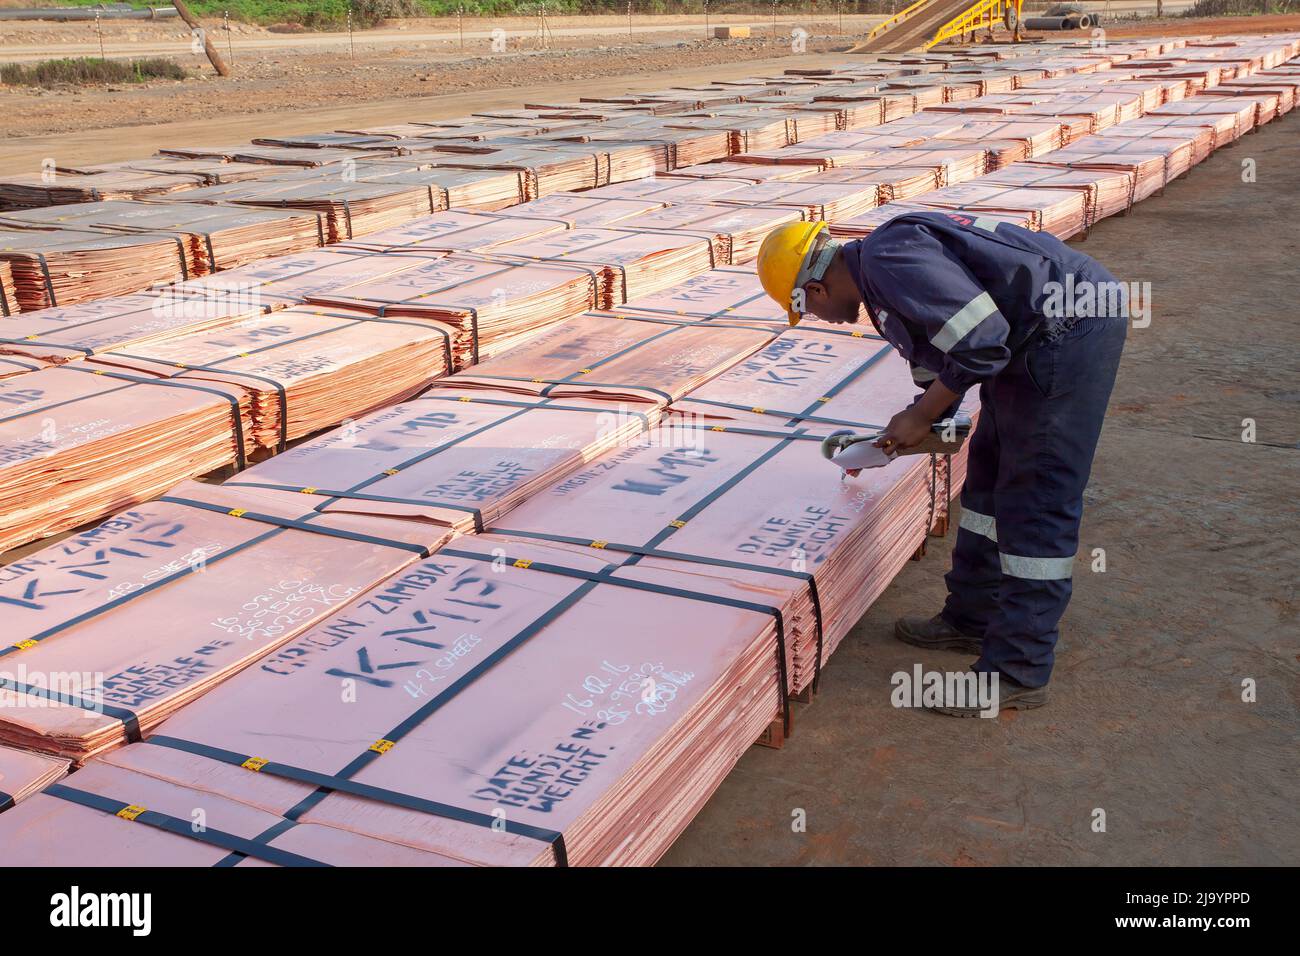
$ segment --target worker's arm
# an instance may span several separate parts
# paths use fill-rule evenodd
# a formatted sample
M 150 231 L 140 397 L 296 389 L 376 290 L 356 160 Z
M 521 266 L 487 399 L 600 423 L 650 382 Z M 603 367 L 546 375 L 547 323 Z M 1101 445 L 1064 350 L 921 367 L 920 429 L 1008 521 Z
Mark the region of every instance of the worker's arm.
M 1011 356 L 1006 344 L 1010 328 L 991 297 L 964 262 L 953 253 L 925 223 L 905 221 L 885 227 L 881 238 L 889 241 L 861 245 L 860 269 L 869 284 L 894 314 L 944 355 L 937 379 L 954 396 L 960 396 L 969 388 L 998 374 Z
M 934 380 L 917 402 L 893 416 L 874 444 L 881 447 L 888 453 L 900 451 L 917 445 L 929 435 L 933 426 L 960 397 L 960 393 L 952 391 L 940 380 Z

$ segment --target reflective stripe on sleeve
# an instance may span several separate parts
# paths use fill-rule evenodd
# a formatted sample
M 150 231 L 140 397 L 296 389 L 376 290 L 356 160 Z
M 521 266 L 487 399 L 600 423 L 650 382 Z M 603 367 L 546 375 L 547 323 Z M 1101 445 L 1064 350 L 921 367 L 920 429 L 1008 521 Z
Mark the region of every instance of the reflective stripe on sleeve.
M 921 367 L 913 367 L 911 370 L 911 375 L 914 383 L 919 385 L 923 384 L 927 384 L 933 381 L 937 378 L 937 373 Z
M 994 233 L 1001 220 L 988 217 L 976 217 L 973 222 L 974 226 Z
M 1064 557 L 1032 557 L 1015 555 L 999 552 L 1002 573 L 1013 577 L 1029 580 L 1067 580 L 1071 578 L 1074 556 Z
M 958 527 L 983 536 L 997 544 L 996 522 L 994 517 L 970 510 L 963 505 Z
M 985 319 L 999 310 L 988 292 L 983 292 L 951 317 L 930 341 L 941 352 L 946 353 Z

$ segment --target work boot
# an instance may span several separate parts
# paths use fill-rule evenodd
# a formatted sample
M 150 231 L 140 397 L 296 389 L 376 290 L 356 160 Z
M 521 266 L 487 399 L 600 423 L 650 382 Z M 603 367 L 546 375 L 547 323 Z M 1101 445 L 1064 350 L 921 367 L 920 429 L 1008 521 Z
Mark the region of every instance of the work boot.
M 927 620 L 917 617 L 902 618 L 896 621 L 895 632 L 896 638 L 907 644 L 931 650 L 938 649 L 958 650 L 977 654 L 981 652 L 982 639 L 959 631 L 942 618 L 940 613 Z
M 998 694 L 997 707 L 999 711 L 1008 709 L 1021 710 L 1035 709 L 1047 703 L 1047 686 L 1033 688 L 1022 685 L 1002 673 L 998 673 Z M 958 717 L 978 717 L 986 714 L 987 708 L 983 707 L 977 702 L 969 702 L 962 706 L 941 704 L 928 708 L 942 714 Z

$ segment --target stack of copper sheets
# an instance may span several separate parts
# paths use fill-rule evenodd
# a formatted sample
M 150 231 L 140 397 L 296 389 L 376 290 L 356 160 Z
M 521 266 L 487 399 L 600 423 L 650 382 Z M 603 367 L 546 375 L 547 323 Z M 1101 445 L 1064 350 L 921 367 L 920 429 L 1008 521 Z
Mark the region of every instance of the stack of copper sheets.
M 1131 207 L 1135 180 L 1131 173 L 1117 169 L 1064 168 L 1034 164 L 1020 164 L 988 175 L 977 181 L 982 184 L 1043 189 L 1067 189 L 1084 193 L 1086 204 L 1085 215 L 1088 228 L 1100 219 L 1125 212 Z
M 525 199 L 534 199 L 556 192 L 564 192 L 590 188 L 609 181 L 602 176 L 602 165 L 594 151 L 562 150 L 555 144 L 548 143 L 532 149 L 514 146 L 472 152 L 466 151 L 447 151 L 439 154 L 434 165 L 441 167 L 478 169 L 502 169 L 518 171 L 524 175 Z
M 889 149 L 877 155 L 853 164 L 853 168 L 871 172 L 923 168 L 933 170 L 938 185 L 953 185 L 967 181 L 983 174 L 988 167 L 988 155 L 985 149 L 975 146 L 964 146 L 948 141 L 932 141 L 914 148 Z
M 432 323 L 380 318 L 354 311 L 294 307 L 248 319 L 208 332 L 173 337 L 147 346 L 101 353 L 86 363 L 136 376 L 184 384 L 218 383 L 242 391 L 251 413 L 253 441 L 261 448 L 283 448 L 287 442 L 414 393 L 447 371 L 452 341 L 447 329 Z
M 90 356 L 110 349 L 142 346 L 181 334 L 211 330 L 260 314 L 262 309 L 252 298 L 215 292 L 207 295 L 178 286 L 152 293 L 145 293 L 95 300 L 72 306 L 50 307 L 0 322 L 0 353 L 28 356 L 52 363 L 60 363 Z
M 708 236 L 714 244 L 714 262 L 722 264 L 740 263 L 755 259 L 762 242 L 771 231 L 781 225 L 807 218 L 802 210 L 790 206 L 734 205 L 722 203 L 678 203 L 624 220 L 620 225 L 627 229 L 680 231 L 687 234 Z
M 7 213 L 0 217 L 0 226 L 37 229 L 66 224 L 75 228 L 92 228 L 101 232 L 167 234 L 180 238 L 185 242 L 189 275 L 196 275 L 226 269 L 260 258 L 320 246 L 326 241 L 325 227 L 319 214 L 306 211 L 279 211 L 216 206 L 193 203 L 154 203 L 119 201 L 106 201 Z
M 214 184 L 236 182 L 264 178 L 281 172 L 275 167 L 259 163 L 228 162 L 220 159 L 184 159 L 176 157 L 157 156 L 149 159 L 133 160 L 91 168 L 107 169 L 112 168 L 198 177 L 205 184 Z
M 70 761 L 32 752 L 8 747 L 0 747 L 0 812 L 4 812 L 33 794 L 41 791 L 67 774 Z
M 972 120 L 964 123 L 960 129 L 950 132 L 937 134 L 935 138 L 980 143 L 986 141 L 1015 140 L 1025 142 L 1025 158 L 1034 158 L 1064 146 L 1065 132 L 1061 123 L 1047 120 L 1035 121 L 1018 116 L 1011 119 Z
M 28 372 L 5 380 L 5 390 L 16 403 L 0 416 L 0 551 L 78 526 L 161 493 L 177 481 L 231 464 L 242 466 L 251 448 L 252 418 L 240 407 L 241 390 L 209 382 L 170 383 L 103 368 L 99 375 L 85 362 Z
M 831 221 L 858 215 L 878 205 L 879 190 L 875 183 L 863 184 L 826 182 L 805 180 L 796 182 L 769 182 L 750 185 L 745 188 L 728 192 L 717 199 L 718 203 L 732 205 L 785 206 L 799 210 L 805 219 L 812 221 Z
M 499 214 L 531 219 L 556 220 L 565 224 L 568 228 L 608 226 L 638 215 L 662 208 L 665 203 L 651 199 L 629 198 L 625 199 L 594 196 L 589 193 L 557 193 L 542 199 L 533 201 L 510 210 L 504 210 Z
M 1252 96 L 1258 104 L 1257 113 L 1257 126 L 1294 110 L 1297 94 L 1300 90 L 1300 78 L 1287 79 L 1282 77 L 1257 75 L 1224 82 L 1206 94 L 1225 96 Z M 1272 113 L 1268 114 L 1268 107 L 1275 99 L 1275 104 Z
M 1141 152 L 1123 151 L 1115 147 L 1118 142 L 1122 147 L 1123 140 L 1087 138 L 1079 143 L 1057 152 L 1042 160 L 1036 161 L 1035 165 L 1088 169 L 1119 170 L 1128 173 L 1134 180 L 1133 201 L 1138 202 L 1161 190 L 1166 183 L 1167 156 L 1156 144 Z M 1136 143 L 1140 147 L 1152 142 L 1144 139 Z M 1190 146 L 1186 152 L 1190 159 Z
M 658 422 L 660 406 L 647 404 L 634 408 L 586 398 L 536 398 L 505 390 L 461 388 L 454 379 L 435 386 L 420 397 L 365 416 L 255 466 L 225 482 L 225 488 L 261 488 L 309 495 L 322 512 L 373 514 L 437 523 L 464 534 L 497 520 L 541 488 L 559 480 L 596 457 L 626 444 Z
M 1194 147 L 1196 140 L 1194 134 L 1180 137 L 1165 136 L 1136 139 L 1132 138 L 1111 137 L 1108 147 L 1120 154 L 1150 155 L 1154 153 L 1164 157 L 1164 181 L 1169 182 L 1185 174 L 1194 163 Z M 1098 140 L 1090 140 L 1091 144 Z
M 188 277 L 191 259 L 188 243 L 176 236 L 152 233 L 112 235 L 77 229 L 9 229 L 0 221 L 0 261 L 7 263 L 12 280 L 12 298 L 23 313 L 57 305 L 68 305 L 99 298 L 136 292 L 156 284 L 170 283 Z
M 187 281 L 172 287 L 176 295 L 205 297 L 219 302 L 234 298 L 271 311 L 306 302 L 312 295 L 322 295 L 362 282 L 376 280 L 438 258 L 446 254 L 439 251 L 394 251 L 383 254 L 337 246 L 333 246 L 263 260 L 210 276 Z
M 1048 232 L 1063 240 L 1083 232 L 1089 223 L 1086 194 L 1082 191 L 1043 189 L 1003 185 L 977 181 L 934 191 L 916 200 L 917 205 L 968 213 L 975 218 L 983 216 L 985 212 L 1008 213 L 1026 218 L 1031 229 Z
M 832 236 L 848 239 L 861 239 L 897 216 L 915 212 L 935 212 L 939 206 L 922 204 L 923 197 L 914 201 L 889 203 L 854 218 L 829 224 Z M 1011 223 L 1026 228 L 1033 228 L 1033 216 L 1029 211 L 1015 212 L 1004 210 L 986 209 L 980 212 L 979 218 Z
M 450 169 L 437 167 L 412 170 L 397 161 L 378 161 L 357 165 L 357 178 L 359 182 L 398 183 L 424 187 L 432 192 L 431 207 L 437 209 L 498 210 L 521 203 L 525 200 L 523 175 L 519 171 Z
M 719 180 L 733 180 L 756 183 L 776 180 L 781 181 L 795 181 L 808 178 L 818 171 L 818 167 L 810 164 L 786 165 L 772 165 L 756 164 L 736 161 L 711 163 L 677 169 L 668 174 L 668 177 Z
M 12 668 L 21 663 L 27 673 L 87 675 L 86 685 L 71 694 L 52 695 L 29 682 L 8 679 L 0 688 L 0 741 L 80 761 L 100 751 L 133 740 L 220 681 L 293 638 L 352 598 L 439 546 L 451 536 L 447 529 L 426 523 L 370 515 L 322 513 L 302 494 L 247 487 L 232 489 L 186 481 L 158 500 L 126 511 L 95 528 L 34 553 L 8 570 L 0 586 L 7 608 L 7 636 L 14 642 L 0 652 Z
M 753 267 L 721 267 L 698 275 L 667 289 L 631 300 L 617 309 L 616 314 L 683 322 L 706 322 L 721 319 L 729 324 L 774 323 L 779 329 L 788 325 L 786 312 L 765 294 Z M 805 322 L 822 324 L 810 317 Z
M 197 190 L 194 198 L 199 199 L 211 189 L 225 189 L 222 202 L 259 207 L 312 210 L 324 216 L 327 242 L 338 242 L 400 225 L 443 209 L 440 193 L 426 186 L 403 183 L 387 179 L 369 182 L 340 182 L 336 180 L 318 180 L 314 182 L 279 182 L 270 180 Z M 177 198 L 189 199 L 189 194 Z
M 768 343 L 779 329 L 750 326 L 703 326 L 660 317 L 621 318 L 617 315 L 587 314 L 551 328 L 516 349 L 447 379 L 447 388 L 501 390 L 560 401 L 576 398 L 667 405 Z
M 73 175 L 61 171 L 11 175 L 0 180 L 0 209 L 18 209 L 60 205 L 110 199 L 129 199 L 146 196 L 162 196 L 189 189 L 204 182 L 200 176 L 171 174 L 122 169 Z
M 359 239 L 339 244 L 335 248 L 377 253 L 408 252 L 424 253 L 481 250 L 494 245 L 519 240 L 535 239 L 564 231 L 568 228 L 565 222 L 553 219 L 536 219 L 454 211 L 446 211 Z
M 464 538 L 340 610 L 337 625 L 319 623 L 285 649 L 184 709 L 157 734 L 82 771 L 79 786 L 32 798 L 0 820 L 4 838 L 60 862 L 79 857 L 74 845 L 41 839 L 52 827 L 81 836 L 74 844 L 121 845 L 124 820 L 111 814 L 121 805 L 158 808 L 135 817 L 147 833 L 132 848 L 133 862 L 215 863 L 229 851 L 275 864 L 319 863 L 338 858 L 337 837 L 366 837 L 400 845 L 408 863 L 416 851 L 481 865 L 645 865 L 656 861 L 780 707 L 775 620 L 746 588 L 664 569 L 629 567 L 616 570 L 598 553 L 489 535 Z M 167 825 L 192 806 L 201 786 L 208 828 Z M 348 673 L 363 691 L 341 704 L 337 675 Z M 90 791 L 98 817 L 75 803 Z M 381 849 L 369 861 L 392 858 L 393 851 Z
M 1096 135 L 1103 140 L 1140 140 L 1169 139 L 1188 146 L 1190 150 L 1190 161 L 1192 165 L 1202 162 L 1213 152 L 1216 132 L 1213 128 L 1206 126 L 1171 126 L 1158 119 L 1143 119 L 1113 127 Z
M 607 309 L 630 298 L 669 286 L 713 266 L 713 245 L 708 237 L 664 232 L 637 232 L 620 229 L 576 229 L 538 238 L 495 245 L 486 251 L 494 258 L 551 262 L 584 267 L 594 271 L 598 281 L 597 303 L 599 308 Z
M 621 149 L 612 151 L 612 140 L 617 134 L 611 130 L 592 137 L 591 145 L 611 147 L 608 182 L 618 182 L 639 176 L 665 172 L 679 165 L 692 165 L 722 159 L 732 154 L 731 137 L 726 130 L 705 130 L 663 121 L 656 121 L 640 125 L 628 131 L 627 138 L 620 140 Z M 660 145 L 667 147 L 666 153 L 660 153 Z M 639 150 L 642 154 L 639 160 L 634 150 Z
M 927 167 L 897 166 L 891 167 L 856 169 L 852 168 L 826 170 L 818 174 L 813 182 L 841 182 L 874 185 L 877 189 L 880 203 L 906 200 L 930 191 L 944 184 L 944 166 Z
M 359 150 L 344 148 L 285 147 L 246 145 L 209 151 L 201 148 L 189 151 L 168 148 L 160 150 L 161 154 L 197 158 L 223 156 L 233 161 L 270 164 L 280 166 L 312 168 L 333 165 L 357 160 L 363 154 Z M 367 150 L 365 154 L 373 156 L 384 155 L 380 150 Z
M 743 153 L 752 150 L 776 148 L 791 143 L 794 132 L 785 116 L 772 116 L 751 107 L 733 110 L 711 111 L 707 113 L 672 118 L 666 121 L 670 125 L 679 125 L 691 129 L 720 131 L 728 136 L 729 154 Z
M 510 348 L 549 325 L 597 306 L 598 275 L 590 268 L 561 262 L 511 261 L 467 254 L 454 254 L 410 264 L 407 268 L 382 277 L 311 294 L 309 298 L 315 305 L 352 310 L 380 317 L 424 320 L 452 330 L 450 369 L 462 368 Z
M 1236 139 L 1255 128 L 1257 116 L 1257 103 L 1249 97 L 1198 96 L 1184 100 L 1166 104 L 1148 114 L 1151 117 L 1195 117 L 1203 122 L 1217 124 L 1215 118 L 1222 116 L 1233 117 L 1232 139 Z
M 819 170 L 833 167 L 850 165 L 869 156 L 876 155 L 879 150 L 847 149 L 842 147 L 822 146 L 815 139 L 804 143 L 767 150 L 752 151 L 732 157 L 733 162 L 747 164 L 812 166 Z
M 1025 139 L 987 139 L 979 142 L 977 148 L 983 152 L 985 157 L 984 167 L 990 170 L 1003 168 L 1013 163 L 1025 160 L 1028 156 L 1030 147 Z M 959 140 L 947 140 L 935 138 L 926 141 L 924 145 L 926 149 L 947 151 L 954 150 L 967 150 L 976 145 Z
M 683 202 L 708 202 L 752 184 L 752 181 L 733 177 L 670 177 L 657 177 L 611 185 L 584 192 L 583 195 L 603 198 L 642 199 L 655 201 L 665 204 Z M 724 164 L 708 164 L 699 168 L 704 170 Z

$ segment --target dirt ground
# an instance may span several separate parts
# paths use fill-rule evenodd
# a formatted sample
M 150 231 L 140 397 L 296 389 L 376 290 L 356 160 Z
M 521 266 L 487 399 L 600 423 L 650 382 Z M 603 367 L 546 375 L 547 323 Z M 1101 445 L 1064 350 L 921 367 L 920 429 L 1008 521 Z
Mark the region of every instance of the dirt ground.
M 172 57 L 192 71 L 191 79 L 105 87 L 41 89 L 0 87 L 0 125 L 6 136 L 0 148 L 0 174 L 37 168 L 50 149 L 32 138 L 130 128 L 130 134 L 96 137 L 90 157 L 141 156 L 150 139 L 138 128 L 170 123 L 211 124 L 212 134 L 189 141 L 213 144 L 268 131 L 300 132 L 295 120 L 306 111 L 349 105 L 354 113 L 412 118 L 431 95 L 467 94 L 460 109 L 439 116 L 465 114 L 492 100 L 518 105 L 520 95 L 545 80 L 549 94 L 560 84 L 590 84 L 600 91 L 662 87 L 667 76 L 729 64 L 742 64 L 738 77 L 761 71 L 778 72 L 803 60 L 791 51 L 790 31 L 797 25 L 809 30 L 808 55 L 845 49 L 877 17 L 846 18 L 843 36 L 837 20 L 806 21 L 782 15 L 774 40 L 769 21 L 757 20 L 754 40 L 704 41 L 701 18 L 677 30 L 671 21 L 691 18 L 637 18 L 636 34 L 628 38 L 625 20 L 615 17 L 555 18 L 550 49 L 538 49 L 536 36 L 513 36 L 505 53 L 492 53 L 481 23 L 467 33 L 464 53 L 450 33 L 455 21 L 414 21 L 435 27 L 359 32 L 354 59 L 345 34 L 274 35 L 261 28 L 237 24 L 234 39 L 216 34 L 216 46 L 230 58 L 234 75 L 220 80 L 202 56 L 183 50 Z M 59 55 L 96 55 L 87 24 L 0 23 L 0 61 L 36 59 Z M 1118 23 L 1107 27 L 1107 37 L 1255 32 L 1300 28 L 1300 15 Z M 176 25 L 114 23 L 103 25 L 109 55 L 138 49 L 138 55 L 157 55 L 158 36 L 177 36 Z M 532 21 L 502 21 L 511 29 L 528 29 Z M 408 109 L 394 115 L 393 104 L 408 103 Z M 55 153 L 63 161 L 86 160 Z M 228 120 L 241 116 L 249 119 L 243 125 Z
M 1292 114 L 1207 161 L 1123 218 L 1104 220 L 1081 247 L 1126 280 L 1151 282 L 1154 315 L 1148 329 L 1131 329 L 1089 488 L 1080 551 L 1105 548 L 1106 572 L 1078 563 L 1047 708 L 997 718 L 961 720 L 889 706 L 890 675 L 914 667 L 959 669 L 971 659 L 955 652 L 924 655 L 892 638 L 892 622 L 901 615 L 929 615 L 941 606 L 953 537 L 932 540 L 926 558 L 908 565 L 827 664 L 819 698 L 796 712 L 795 734 L 782 750 L 751 749 L 663 861 L 670 865 L 1294 865 L 1300 856 L 1295 747 L 1300 705 L 1300 630 L 1295 589 L 1300 552 L 1300 386 L 1293 283 L 1300 239 L 1300 115 Z M 1257 703 L 1242 702 L 1242 681 L 1256 681 Z M 807 833 L 792 833 L 792 813 L 806 811 Z M 1256 421 L 1257 441 L 1240 440 L 1246 418 Z M 1255 160 L 1257 182 L 1241 181 L 1246 159 Z M 1106 833 L 1091 829 L 1097 808 L 1105 811 Z

